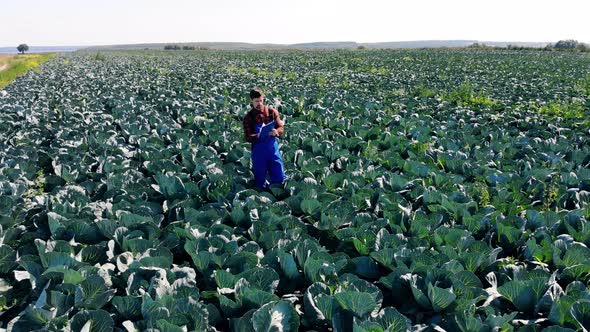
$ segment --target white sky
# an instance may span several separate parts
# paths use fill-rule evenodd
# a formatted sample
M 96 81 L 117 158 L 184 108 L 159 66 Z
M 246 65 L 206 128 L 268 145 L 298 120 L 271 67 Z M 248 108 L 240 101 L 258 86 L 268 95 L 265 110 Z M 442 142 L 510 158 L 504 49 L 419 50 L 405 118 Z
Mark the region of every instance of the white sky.
M 293 43 L 323 41 L 379 42 L 417 40 L 455 40 L 556 42 L 561 39 L 575 39 L 582 42 L 590 42 L 590 0 L 485 0 L 364 0 L 360 1 L 338 0 L 241 0 L 170 0 L 164 1 L 144 0 L 0 0 L 0 46 L 13 46 L 23 43 L 36 46 L 99 45 L 163 42 L 194 42 L 217 41 L 263 43 Z

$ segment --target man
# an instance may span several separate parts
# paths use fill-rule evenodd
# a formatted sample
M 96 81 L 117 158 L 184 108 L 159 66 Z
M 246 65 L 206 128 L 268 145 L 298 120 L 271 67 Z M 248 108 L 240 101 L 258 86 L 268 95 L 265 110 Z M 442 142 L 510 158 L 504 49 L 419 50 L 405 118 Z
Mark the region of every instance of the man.
M 245 137 L 247 141 L 252 143 L 252 150 L 251 155 L 255 184 L 260 189 L 267 189 L 269 184 L 266 178 L 268 172 L 270 179 L 270 184 L 281 183 L 285 180 L 284 168 L 278 144 L 278 137 L 284 133 L 284 127 L 277 110 L 264 105 L 264 93 L 257 87 L 250 91 L 251 109 L 245 116 L 243 120 L 243 125 Z M 274 127 L 266 128 L 262 130 L 264 125 L 269 124 L 271 127 L 274 120 Z M 273 129 L 268 132 L 267 129 Z

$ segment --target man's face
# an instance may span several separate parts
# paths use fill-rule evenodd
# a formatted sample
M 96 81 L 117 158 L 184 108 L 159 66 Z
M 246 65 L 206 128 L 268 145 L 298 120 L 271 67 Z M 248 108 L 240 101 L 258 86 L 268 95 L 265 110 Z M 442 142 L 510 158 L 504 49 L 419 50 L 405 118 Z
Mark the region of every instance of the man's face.
M 261 109 L 263 105 L 264 97 L 262 96 L 257 98 L 251 99 L 251 100 L 253 108 L 257 110 L 261 110 Z

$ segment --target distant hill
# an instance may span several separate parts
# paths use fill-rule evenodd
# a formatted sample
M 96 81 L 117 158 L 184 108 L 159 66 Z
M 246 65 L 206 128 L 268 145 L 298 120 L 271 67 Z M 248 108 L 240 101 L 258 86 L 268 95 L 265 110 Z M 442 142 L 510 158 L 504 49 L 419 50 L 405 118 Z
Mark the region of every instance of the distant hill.
M 85 50 L 131 50 L 146 49 L 150 50 L 163 49 L 167 45 L 191 46 L 211 49 L 224 50 L 248 50 L 271 49 L 284 49 L 288 48 L 288 45 L 276 44 L 257 44 L 238 42 L 203 42 L 181 43 L 176 43 L 173 42 L 169 43 L 155 43 L 133 44 L 110 45 L 94 46 L 85 48 Z
M 427 40 L 423 41 L 404 41 L 390 42 L 368 43 L 363 43 L 362 45 L 368 48 L 428 48 L 451 47 L 466 47 L 476 42 L 476 40 Z
M 553 43 L 549 42 L 506 42 L 484 41 L 478 41 L 479 44 L 484 44 L 488 46 L 495 46 L 500 47 L 515 46 L 530 47 L 534 47 L 541 48 L 546 46 Z
M 344 41 L 342 42 L 318 42 L 304 43 L 292 44 L 286 45 L 287 48 L 304 49 L 338 49 L 357 48 L 360 44 L 350 41 Z
M 513 46 L 534 47 L 544 47 L 550 42 L 505 42 L 489 41 L 467 40 L 427 40 L 423 41 L 408 41 L 394 42 L 372 43 L 368 43 L 360 44 L 368 48 L 431 48 L 454 47 L 467 47 L 475 43 L 482 45 L 501 47 Z
M 290 44 L 270 44 L 272 43 L 261 44 L 234 42 L 205 42 L 183 43 L 158 43 L 136 44 L 95 46 L 86 48 L 86 50 L 122 50 L 145 49 L 153 50 L 156 49 L 162 49 L 167 45 L 189 46 L 199 48 L 204 48 L 220 50 L 260 50 L 301 49 L 354 49 L 360 46 L 373 49 L 378 48 L 388 48 L 392 49 L 411 48 L 430 48 L 453 47 L 466 47 L 475 43 L 484 44 L 488 46 L 492 46 L 505 47 L 509 45 L 515 46 L 534 47 L 545 47 L 550 42 L 515 42 L 464 40 L 426 40 L 424 41 L 404 41 L 390 42 L 368 43 L 359 43 L 352 41 L 330 42 L 317 42 Z
M 191 46 L 197 48 L 203 48 L 219 50 L 273 50 L 296 49 L 355 49 L 362 46 L 371 49 L 386 48 L 384 49 L 423 48 L 466 47 L 476 43 L 490 46 L 505 47 L 509 45 L 515 46 L 534 47 L 540 48 L 546 46 L 550 42 L 513 42 L 491 41 L 465 40 L 426 40 L 422 41 L 404 41 L 369 43 L 359 43 L 352 41 L 328 42 L 315 42 L 291 44 L 278 44 L 266 43 L 260 44 L 236 42 L 202 42 L 180 43 L 155 43 L 133 44 L 109 45 L 84 47 L 86 46 L 30 46 L 29 53 L 55 52 L 72 52 L 80 49 L 92 51 L 107 50 L 138 50 L 142 49 L 155 50 L 162 50 L 167 45 Z M 14 47 L 0 47 L 0 54 L 17 54 L 16 46 Z

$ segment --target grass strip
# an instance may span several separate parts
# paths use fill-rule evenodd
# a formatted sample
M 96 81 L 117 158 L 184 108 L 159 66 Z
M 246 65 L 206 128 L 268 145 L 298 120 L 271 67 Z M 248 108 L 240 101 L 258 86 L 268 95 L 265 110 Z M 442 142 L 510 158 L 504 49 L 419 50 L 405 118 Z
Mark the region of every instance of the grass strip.
M 7 86 L 18 77 L 23 74 L 32 69 L 34 70 L 47 60 L 57 55 L 57 53 L 41 53 L 37 54 L 28 54 L 0 57 L 0 68 L 4 68 L 0 72 L 0 90 Z

